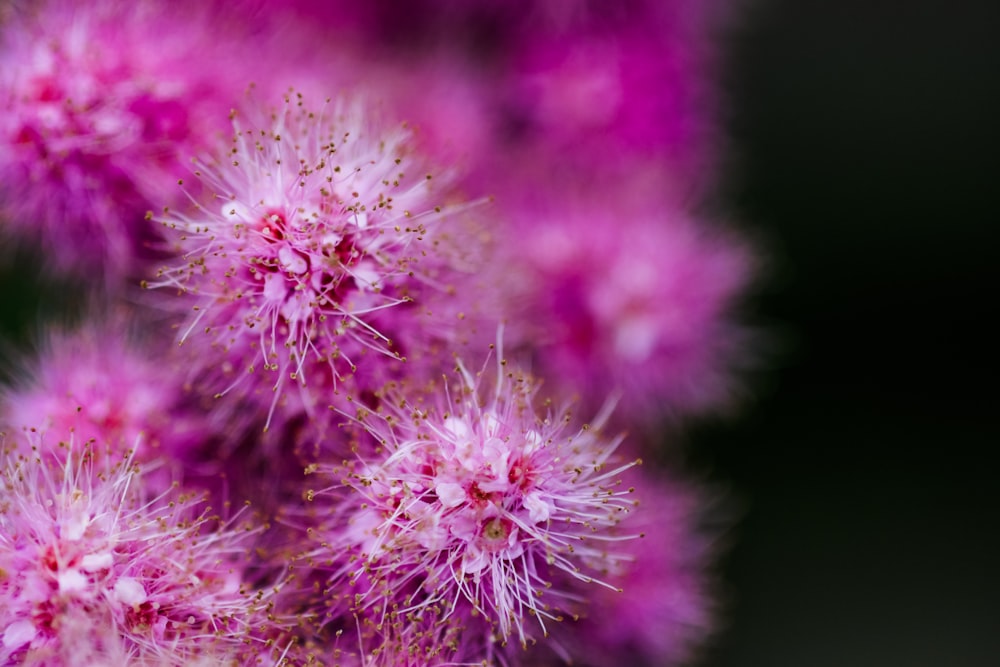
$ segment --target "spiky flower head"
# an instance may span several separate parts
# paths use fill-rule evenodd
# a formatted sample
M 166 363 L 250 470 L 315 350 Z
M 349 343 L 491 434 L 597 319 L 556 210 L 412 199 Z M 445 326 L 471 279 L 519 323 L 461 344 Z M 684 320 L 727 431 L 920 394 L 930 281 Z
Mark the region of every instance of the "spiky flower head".
M 151 207 L 159 208 L 186 161 L 225 128 L 224 115 L 252 76 L 235 42 L 227 37 L 227 22 L 193 3 L 57 0 L 22 4 L 0 29 L 0 195 L 7 231 L 42 242 L 47 258 L 59 269 L 112 278 L 137 272 L 137 264 L 152 257 L 150 246 L 158 229 L 143 217 Z
M 0 622 L 0 662 L 58 666 L 82 664 L 78 659 L 89 656 L 98 664 L 189 665 L 200 656 L 222 653 L 234 656 L 254 642 L 255 633 L 267 630 L 268 590 L 254 591 L 244 579 L 245 555 L 259 529 L 219 519 L 195 497 L 173 493 L 151 499 L 143 498 L 141 477 L 130 457 L 95 456 L 91 446 L 57 445 L 68 450 L 61 456 L 46 454 L 47 442 L 35 439 L 32 455 L 4 451 L 0 476 Z
M 231 385 L 258 368 L 273 372 L 273 387 L 278 391 L 288 379 L 305 385 L 307 372 L 341 377 L 352 373 L 365 355 L 385 359 L 401 359 L 400 347 L 391 336 L 399 331 L 402 314 L 428 285 L 438 286 L 449 279 L 450 259 L 442 249 L 441 213 L 445 197 L 417 156 L 411 155 L 407 127 L 379 127 L 374 110 L 359 103 L 326 101 L 313 110 L 294 92 L 269 116 L 251 110 L 249 123 L 234 115 L 235 136 L 230 148 L 199 168 L 195 175 L 211 195 L 187 212 L 166 213 L 161 220 L 175 235 L 185 262 L 162 270 L 152 286 L 176 286 L 192 304 L 180 338 L 208 349 L 199 358 Z M 413 327 L 407 342 L 419 340 L 420 333 Z
M 421 396 L 403 387 L 387 390 L 380 413 L 360 415 L 360 421 L 379 445 L 368 453 L 360 443 L 358 460 L 335 472 L 354 493 L 339 501 L 338 520 L 318 533 L 329 547 L 313 553 L 314 558 L 341 558 L 330 589 L 335 594 L 346 581 L 355 584 L 354 612 L 379 620 L 391 612 L 397 618 L 433 616 L 465 627 L 481 617 L 489 624 L 485 637 L 504 643 L 512 636 L 524 645 L 574 609 L 587 584 L 607 585 L 620 564 L 615 541 L 628 538 L 615 528 L 635 504 L 620 477 L 634 462 L 616 463 L 614 453 L 621 438 L 608 438 L 600 433 L 609 409 L 590 425 L 574 426 L 570 413 L 536 412 L 537 384 L 523 372 L 511 370 L 500 360 L 492 383 L 458 365 L 458 380 L 443 389 L 434 386 Z

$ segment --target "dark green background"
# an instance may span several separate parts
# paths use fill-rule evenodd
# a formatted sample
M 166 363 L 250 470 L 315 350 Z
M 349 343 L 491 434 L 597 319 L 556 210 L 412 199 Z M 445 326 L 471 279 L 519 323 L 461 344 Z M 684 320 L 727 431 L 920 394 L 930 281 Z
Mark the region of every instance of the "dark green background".
M 768 249 L 768 272 L 747 312 L 771 337 L 770 367 L 751 383 L 751 398 L 742 416 L 696 428 L 687 442 L 693 471 L 726 492 L 725 508 L 741 517 L 724 539 L 729 546 L 721 565 L 725 598 L 725 626 L 704 653 L 706 667 L 986 667 L 1000 664 L 1000 552 L 996 458 L 995 326 L 990 320 L 996 309 L 1000 130 L 1000 3 L 984 0 L 868 2 L 860 0 L 757 0 L 746 4 L 727 44 L 724 110 L 732 147 L 723 207 L 745 223 Z M 39 317 L 63 307 L 46 305 L 65 291 L 35 284 L 30 257 L 0 269 L 3 336 L 9 340 L 30 339 Z

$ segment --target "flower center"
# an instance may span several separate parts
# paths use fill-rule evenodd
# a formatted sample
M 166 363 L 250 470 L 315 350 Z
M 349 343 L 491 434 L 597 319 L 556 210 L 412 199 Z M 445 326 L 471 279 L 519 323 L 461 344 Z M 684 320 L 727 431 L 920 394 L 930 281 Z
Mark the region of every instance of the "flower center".
M 483 527 L 482 534 L 483 538 L 489 542 L 501 542 L 505 543 L 510 533 L 511 521 L 498 517 L 487 522 Z

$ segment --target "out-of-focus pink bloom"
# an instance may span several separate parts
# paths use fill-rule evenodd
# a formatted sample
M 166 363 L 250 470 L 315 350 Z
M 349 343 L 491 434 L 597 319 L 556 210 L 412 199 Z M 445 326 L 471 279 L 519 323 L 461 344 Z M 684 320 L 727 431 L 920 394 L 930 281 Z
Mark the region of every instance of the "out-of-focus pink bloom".
M 271 589 L 254 590 L 244 578 L 247 553 L 260 529 L 215 517 L 195 497 L 168 493 L 151 500 L 142 494 L 142 480 L 129 457 L 94 456 L 91 446 L 72 443 L 58 445 L 64 451 L 57 456 L 45 451 L 57 445 L 32 437 L 30 455 L 14 453 L 23 447 L 8 448 L 1 456 L 0 488 L 5 508 L 0 517 L 0 625 L 0 664 L 41 664 L 59 667 L 79 664 L 88 656 L 107 664 L 126 655 L 130 659 L 115 664 L 190 665 L 201 656 L 225 653 L 232 659 L 245 652 L 264 650 L 262 637 L 273 631 L 267 616 Z
M 420 156 L 413 153 L 407 128 L 378 125 L 376 111 L 359 103 L 326 102 L 315 107 L 293 92 L 270 117 L 255 108 L 248 123 L 236 117 L 236 135 L 231 146 L 195 173 L 208 193 L 192 210 L 162 216 L 183 257 L 182 263 L 162 269 L 152 287 L 177 287 L 190 314 L 180 330 L 180 341 L 196 346 L 199 366 L 216 374 L 207 380 L 211 390 L 223 393 L 240 384 L 244 394 L 253 394 L 255 385 L 272 387 L 272 411 L 289 384 L 326 386 L 357 371 L 378 375 L 377 365 L 398 363 L 414 347 L 419 348 L 435 327 L 420 324 L 422 295 L 429 291 L 448 291 L 451 284 L 462 278 L 463 237 L 449 236 L 448 211 L 464 207 L 451 201 L 447 182 L 432 176 Z M 262 370 L 271 378 L 246 386 L 241 381 Z
M 173 342 L 137 333 L 137 324 L 115 314 L 101 322 L 94 318 L 72 331 L 52 331 L 42 342 L 36 358 L 20 364 L 12 386 L 0 390 L 0 430 L 12 435 L 38 433 L 51 443 L 86 443 L 94 455 L 118 457 L 131 452 L 133 462 L 143 470 L 142 480 L 146 493 L 160 493 L 175 483 L 210 491 L 214 505 L 252 498 L 258 508 L 268 508 L 283 493 L 280 483 L 259 484 L 262 478 L 275 479 L 301 474 L 301 466 L 293 456 L 271 457 L 277 453 L 277 442 L 269 450 L 261 447 L 259 430 L 264 417 L 257 402 L 249 406 L 250 415 L 241 414 L 251 400 L 228 409 L 187 386 L 190 361 Z M 10 446 L 30 446 L 30 438 L 12 438 Z M 52 447 L 48 450 L 57 456 L 65 453 L 65 449 Z M 329 435 L 324 431 L 309 442 Z M 324 404 L 319 415 L 329 411 Z M 281 435 L 289 435 L 291 424 Z
M 158 229 L 144 216 L 174 202 L 176 189 L 169 186 L 188 170 L 186 164 L 227 127 L 227 114 L 253 77 L 242 45 L 227 36 L 229 25 L 223 17 L 196 3 L 52 0 L 27 5 L 0 28 L 0 200 L 8 233 L 42 242 L 47 257 L 59 269 L 113 279 L 138 273 L 137 262 L 151 259 Z
M 613 6 L 582 0 L 538 4 L 512 37 L 502 103 L 508 111 L 514 143 L 543 148 L 565 166 L 584 164 L 599 170 L 610 164 L 639 158 L 659 160 L 670 172 L 674 187 L 685 193 L 701 193 L 716 180 L 711 170 L 718 147 L 717 113 L 719 102 L 714 70 L 719 36 L 727 10 L 728 0 L 626 0 Z
M 643 538 L 623 543 L 621 548 L 630 558 L 620 579 L 621 591 L 595 590 L 579 623 L 561 625 L 553 641 L 562 645 L 574 662 L 589 664 L 637 664 L 670 666 L 685 664 L 711 629 L 714 604 L 708 572 L 713 560 L 713 546 L 702 525 L 705 515 L 706 499 L 685 485 L 641 475 L 637 478 L 636 493 L 643 498 L 629 522 L 629 529 L 642 532 Z
M 413 127 L 415 139 L 421 148 L 439 163 L 449 165 L 453 174 L 459 175 L 489 159 L 496 148 L 495 127 L 495 83 L 488 78 L 489 74 L 457 58 L 431 54 L 401 67 L 398 61 L 386 60 L 365 65 L 363 83 L 399 117 Z
M 172 363 L 165 344 L 146 339 L 144 346 L 122 319 L 114 317 L 103 323 L 86 323 L 73 332 L 53 332 L 42 345 L 37 360 L 26 365 L 15 386 L 3 391 L 0 401 L 0 427 L 9 432 L 38 431 L 50 442 L 90 443 L 94 450 L 118 456 L 134 450 L 134 461 L 148 468 L 143 481 L 161 490 L 183 477 L 183 462 L 192 463 L 197 452 L 213 441 L 213 431 L 206 417 L 192 405 L 193 399 L 184 391 L 182 374 Z M 14 442 L 27 443 L 22 437 Z
M 604 163 L 637 155 L 665 160 L 686 190 L 702 188 L 711 178 L 708 169 L 714 161 L 718 97 L 714 80 L 717 40 L 727 8 L 725 0 L 626 0 L 613 5 L 582 0 L 547 2 L 462 2 L 454 0 L 419 0 L 405 5 L 377 0 L 366 4 L 364 12 L 331 9 L 330 3 L 292 3 L 328 36 L 348 34 L 364 80 L 375 83 L 391 69 L 399 73 L 388 78 L 409 77 L 408 87 L 419 88 L 429 81 L 427 65 L 445 62 L 463 62 L 464 70 L 453 69 L 452 82 L 491 83 L 478 92 L 481 104 L 470 104 L 466 118 L 476 118 L 482 102 L 489 109 L 483 117 L 493 133 L 490 154 L 480 166 L 488 171 L 494 155 L 523 145 L 540 147 L 571 165 L 582 161 Z M 388 67 L 371 69 L 367 63 L 383 61 Z M 425 91 L 413 100 L 436 98 Z
M 532 379 L 500 362 L 492 379 L 470 373 L 459 362 L 459 381 L 445 388 L 432 387 L 423 392 L 389 389 L 378 414 L 362 414 L 360 421 L 379 445 L 366 455 L 362 444 L 358 462 L 333 472 L 357 494 L 339 500 L 335 521 L 316 532 L 326 546 L 311 555 L 318 562 L 331 559 L 335 570 L 329 589 L 342 596 L 357 615 L 377 620 L 392 610 L 401 619 L 426 614 L 433 627 L 460 634 L 483 620 L 487 626 L 472 631 L 484 639 L 470 659 L 483 659 L 493 641 L 504 645 L 512 636 L 521 645 L 549 632 L 593 587 L 606 586 L 619 567 L 616 528 L 634 505 L 621 475 L 634 464 L 617 462 L 614 455 L 618 442 L 600 433 L 608 413 L 601 413 L 590 426 L 574 427 L 569 413 L 537 412 L 533 403 L 537 389 Z M 349 580 L 357 586 L 342 590 Z M 405 638 L 397 634 L 389 643 Z
M 521 323 L 510 339 L 526 341 L 536 352 L 536 372 L 547 381 L 546 390 L 576 392 L 591 398 L 616 389 L 622 391 L 621 413 L 631 418 L 668 413 L 691 413 L 717 407 L 730 397 L 734 368 L 743 360 L 745 335 L 733 320 L 732 306 L 751 276 L 752 260 L 745 241 L 700 223 L 670 199 L 655 192 L 656 180 L 637 185 L 618 176 L 568 187 L 552 183 L 552 188 L 511 202 L 512 232 L 499 240 L 507 245 L 507 255 L 524 277 L 513 288 L 512 321 Z
M 701 99 L 707 86 L 701 73 L 680 54 L 671 51 L 678 45 L 662 43 L 659 35 L 634 30 L 617 34 L 567 35 L 560 39 L 539 39 L 518 53 L 507 102 L 521 124 L 522 140 L 535 145 L 541 143 L 569 162 L 584 160 L 606 164 L 634 154 L 666 158 L 682 178 L 704 170 L 702 151 L 708 151 L 711 125 L 707 102 Z

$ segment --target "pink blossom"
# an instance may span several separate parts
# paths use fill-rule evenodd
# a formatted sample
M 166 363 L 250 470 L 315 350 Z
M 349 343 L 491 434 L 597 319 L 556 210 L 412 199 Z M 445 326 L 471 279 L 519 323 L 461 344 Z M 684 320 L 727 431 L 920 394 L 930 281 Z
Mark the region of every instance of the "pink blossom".
M 673 180 L 683 183 L 683 190 L 698 190 L 713 179 L 707 169 L 713 163 L 717 142 L 715 126 L 717 99 L 713 80 L 716 40 L 724 16 L 723 3 L 712 0 L 633 0 L 607 7 L 584 1 L 553 3 L 537 7 L 533 20 L 518 30 L 505 84 L 508 108 L 519 128 L 519 143 L 544 146 L 567 164 L 583 161 L 602 164 L 637 157 L 660 159 L 671 170 Z
M 268 441 L 270 448 L 263 447 L 258 438 L 263 419 L 258 406 L 242 402 L 227 410 L 190 386 L 188 372 L 189 360 L 173 342 L 139 331 L 141 323 L 117 314 L 102 316 L 98 313 L 74 330 L 50 330 L 44 337 L 34 358 L 20 360 L 12 386 L 0 389 L 0 430 L 13 434 L 40 433 L 50 442 L 90 444 L 92 454 L 119 457 L 128 451 L 143 470 L 142 482 L 147 493 L 160 493 L 175 483 L 210 491 L 214 504 L 253 498 L 257 507 L 266 508 L 281 496 L 280 484 L 270 484 L 261 489 L 260 478 L 269 474 L 300 475 L 301 465 L 292 457 L 274 458 L 279 443 Z M 30 438 L 13 438 L 10 446 L 30 446 Z M 59 448 L 48 448 L 57 455 L 65 452 Z M 292 424 L 280 435 L 288 436 Z M 161 323 L 143 323 L 149 328 Z
M 541 650 L 534 652 L 536 664 L 564 664 L 566 659 L 587 664 L 638 664 L 670 666 L 688 664 L 700 644 L 712 629 L 715 607 L 709 569 L 713 562 L 715 548 L 708 532 L 709 499 L 688 485 L 677 482 L 661 472 L 655 477 L 646 470 L 636 480 L 637 493 L 644 498 L 630 519 L 630 530 L 642 531 L 642 538 L 623 543 L 621 549 L 631 557 L 623 566 L 620 591 L 596 589 L 578 623 L 560 625 L 553 640 L 567 652 L 559 657 Z
M 403 126 L 379 126 L 376 111 L 359 103 L 327 102 L 314 109 L 299 94 L 291 93 L 269 119 L 251 110 L 249 123 L 235 116 L 236 134 L 231 147 L 195 172 L 207 193 L 190 211 L 169 213 L 161 219 L 175 239 L 184 262 L 161 270 L 150 286 L 178 288 L 190 314 L 180 330 L 179 341 L 196 345 L 196 365 L 209 369 L 207 385 L 222 395 L 259 370 L 270 375 L 272 412 L 288 382 L 305 387 L 314 382 L 322 388 L 359 370 L 379 376 L 378 365 L 398 363 L 410 347 L 418 347 L 433 328 L 419 323 L 421 297 L 427 291 L 444 290 L 461 275 L 462 244 L 448 235 L 445 209 L 462 210 L 462 204 L 451 206 L 449 188 L 430 173 L 419 156 L 412 153 L 410 132 Z M 256 392 L 252 384 L 243 394 Z
M 81 664 L 79 660 L 90 653 L 107 661 L 129 655 L 129 664 L 189 665 L 200 656 L 225 653 L 235 657 L 273 631 L 267 620 L 269 590 L 253 590 L 245 580 L 246 552 L 261 529 L 219 519 L 195 497 L 170 493 L 148 500 L 141 491 L 142 478 L 129 457 L 94 456 L 90 445 L 59 444 L 65 451 L 59 457 L 46 451 L 54 445 L 43 439 L 31 438 L 32 455 L 3 453 L 0 483 L 5 508 L 0 517 L 0 589 L 0 627 L 6 628 L 0 641 L 0 663 L 21 662 L 56 666 Z
M 732 308 L 751 277 L 753 261 L 746 242 L 721 228 L 713 228 L 689 214 L 672 199 L 655 192 L 656 180 L 626 179 L 614 173 L 598 180 L 587 179 L 513 202 L 512 233 L 502 241 L 513 264 L 521 266 L 522 281 L 512 285 L 514 320 L 522 323 L 516 335 L 536 350 L 537 371 L 551 386 L 593 397 L 612 389 L 623 391 L 622 414 L 645 419 L 663 414 L 689 414 L 719 407 L 731 397 L 735 373 L 746 356 L 745 334 L 736 323 Z M 616 193 L 610 201 L 602 195 L 608 191 Z
M 401 387 L 387 391 L 378 414 L 362 414 L 361 423 L 380 445 L 346 468 L 333 471 L 357 495 L 340 500 L 336 521 L 322 532 L 328 547 L 311 555 L 317 559 L 344 552 L 330 590 L 353 580 L 359 597 L 353 602 L 357 613 L 375 620 L 392 609 L 400 618 L 428 614 L 439 619 L 434 624 L 457 623 L 461 629 L 482 617 L 487 624 L 479 654 L 494 640 L 504 643 L 513 635 L 524 645 L 572 612 L 590 584 L 615 588 L 609 581 L 620 565 L 613 543 L 627 537 L 610 533 L 634 506 L 620 476 L 635 463 L 616 463 L 614 453 L 620 439 L 606 438 L 600 431 L 608 413 L 599 414 L 591 426 L 573 427 L 570 413 L 535 413 L 536 385 L 531 378 L 498 362 L 494 386 L 459 365 L 459 380 L 444 389 L 433 387 L 422 393 Z
M 0 402 L 0 423 L 10 432 L 37 431 L 53 442 L 91 443 L 95 450 L 112 452 L 117 455 L 134 450 L 136 462 L 164 468 L 143 478 L 147 484 L 155 482 L 162 488 L 170 483 L 177 472 L 175 463 L 191 459 L 193 452 L 211 440 L 212 434 L 207 420 L 190 404 L 194 401 L 184 391 L 180 371 L 173 369 L 165 346 L 129 331 L 129 324 L 121 317 L 113 316 L 103 323 L 88 322 L 75 331 L 52 331 L 43 342 L 37 358 L 25 364 L 14 387 L 4 390 Z
M 496 120 L 495 83 L 480 69 L 461 59 L 431 53 L 401 68 L 398 60 L 386 59 L 377 62 L 363 61 L 356 69 L 364 75 L 363 82 L 399 117 L 405 119 L 414 129 L 414 137 L 420 148 L 442 164 L 452 165 L 457 176 L 478 166 L 497 149 L 494 124 Z
M 581 37 L 574 34 L 559 40 L 540 40 L 519 53 L 511 86 L 514 105 L 523 123 L 526 142 L 544 142 L 564 158 L 607 161 L 618 159 L 622 151 L 661 155 L 684 167 L 680 172 L 686 175 L 702 169 L 700 152 L 706 150 L 709 127 L 698 87 L 705 85 L 703 79 L 685 70 L 686 65 L 656 39 L 637 31 L 610 36 L 602 31 L 599 35 Z
M 226 35 L 230 25 L 212 12 L 188 3 L 52 0 L 23 6 L 0 29 L 0 197 L 8 232 L 42 242 L 48 259 L 59 269 L 112 278 L 136 274 L 139 262 L 151 260 L 158 229 L 145 218 L 146 212 L 170 203 L 171 185 L 185 170 L 184 164 L 225 128 L 226 114 L 251 79 L 238 43 Z

